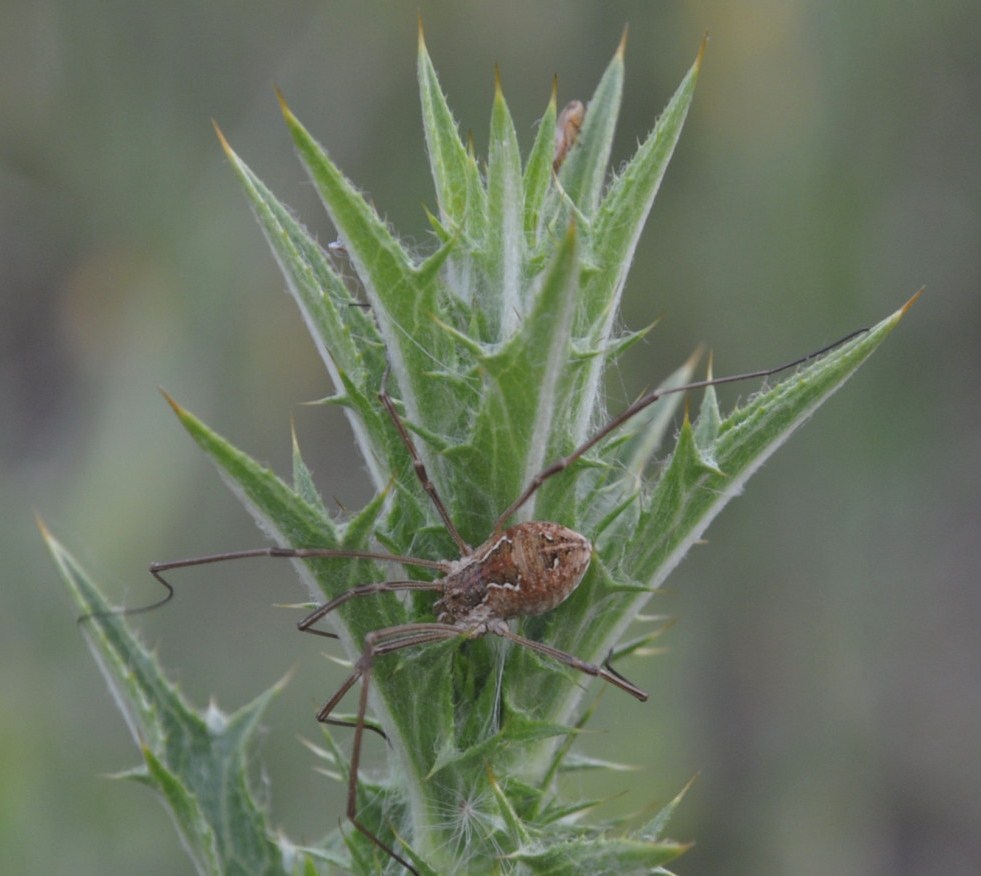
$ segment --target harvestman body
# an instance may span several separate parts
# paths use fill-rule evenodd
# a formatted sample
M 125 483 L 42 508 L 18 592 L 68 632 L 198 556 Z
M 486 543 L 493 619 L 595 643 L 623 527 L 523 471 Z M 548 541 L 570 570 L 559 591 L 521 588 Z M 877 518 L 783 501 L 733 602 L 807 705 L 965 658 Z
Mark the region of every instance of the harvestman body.
M 486 542 L 473 549 L 460 535 L 429 476 L 411 437 L 384 388 L 378 394 L 410 456 L 418 478 L 460 552 L 460 559 L 439 561 L 364 551 L 270 547 L 153 564 L 149 570 L 169 592 L 162 601 L 146 608 L 153 608 L 172 598 L 173 589 L 160 573 L 174 569 L 259 556 L 294 558 L 354 558 L 384 560 L 437 571 L 442 575 L 433 581 L 394 580 L 357 585 L 315 609 L 297 624 L 301 631 L 332 638 L 338 636 L 313 626 L 346 601 L 383 592 L 406 591 L 431 591 L 439 595 L 432 607 L 437 621 L 407 623 L 372 631 L 365 636 L 363 651 L 349 677 L 315 716 L 321 723 L 350 725 L 329 716 L 359 678 L 362 684 L 354 730 L 346 815 L 359 831 L 415 875 L 419 872 L 357 819 L 357 780 L 371 672 L 375 659 L 392 652 L 455 638 L 478 638 L 492 633 L 586 674 L 600 678 L 644 702 L 649 696 L 609 666 L 592 664 L 563 651 L 512 632 L 508 621 L 549 611 L 561 604 L 580 584 L 590 564 L 592 545 L 585 536 L 554 522 L 534 521 L 505 525 L 548 479 L 561 473 L 621 425 L 665 395 L 754 378 L 763 378 L 802 364 L 869 330 L 865 327 L 815 352 L 775 368 L 702 381 L 652 392 L 632 404 L 579 447 L 541 471 L 496 521 Z

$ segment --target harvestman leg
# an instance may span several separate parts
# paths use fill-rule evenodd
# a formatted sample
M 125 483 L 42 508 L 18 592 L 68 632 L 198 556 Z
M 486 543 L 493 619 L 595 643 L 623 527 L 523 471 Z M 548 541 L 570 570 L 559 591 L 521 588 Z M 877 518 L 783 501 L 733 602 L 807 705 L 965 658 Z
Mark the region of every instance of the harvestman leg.
M 395 408 L 394 403 L 388 394 L 385 386 L 389 372 L 387 367 L 382 380 L 382 386 L 377 396 L 392 420 L 410 456 L 415 473 L 423 489 L 430 497 L 449 534 L 459 549 L 461 556 L 472 555 L 472 548 L 462 537 L 456 527 L 435 486 L 431 481 L 421 457 L 406 426 Z
M 371 559 L 431 569 L 445 574 L 450 566 L 445 562 L 379 552 L 322 548 L 287 548 L 272 546 L 261 548 L 215 554 L 172 561 L 151 563 L 149 570 L 155 579 L 166 589 L 167 593 L 162 599 L 149 605 L 123 610 L 122 614 L 131 615 L 154 610 L 169 601 L 174 595 L 174 587 L 163 577 L 162 572 L 234 560 L 263 557 L 297 559 Z M 337 637 L 322 631 L 321 636 Z
M 319 606 L 297 623 L 297 627 L 299 631 L 334 639 L 339 637 L 328 630 L 316 629 L 313 625 L 335 609 L 352 599 L 384 592 L 411 591 L 432 591 L 442 589 L 438 583 L 407 580 L 395 580 L 357 585 L 343 592 L 333 599 Z M 357 727 L 357 723 L 339 719 L 333 719 L 326 717 L 331 710 L 322 710 L 317 716 L 318 721 L 332 726 Z M 355 673 L 345 683 L 334 699 L 339 701 L 358 677 Z M 387 740 L 387 735 L 379 728 L 368 724 L 370 729 L 379 734 L 382 738 Z
M 329 715 L 360 678 L 361 684 L 357 715 L 354 725 L 354 735 L 348 780 L 347 816 L 357 830 L 413 874 L 419 876 L 418 871 L 358 819 L 357 791 L 359 767 L 372 668 L 376 657 L 404 649 L 461 636 L 461 630 L 449 624 L 417 624 L 409 623 L 381 629 L 368 633 L 365 638 L 364 649 L 352 673 L 317 714 L 317 720 L 326 724 L 333 723 Z M 303 631 L 315 633 L 319 631 L 307 628 Z
M 536 475 L 521 494 L 500 516 L 494 524 L 492 535 L 499 535 L 509 518 L 527 502 L 546 480 L 562 472 L 612 432 L 636 414 L 665 395 L 754 378 L 764 378 L 810 361 L 868 331 L 862 328 L 819 350 L 777 367 L 695 382 L 679 387 L 657 390 L 639 399 L 568 455 L 551 464 Z M 372 552 L 322 549 L 284 548 L 275 546 L 267 548 L 217 554 L 175 561 L 151 563 L 149 570 L 167 592 L 165 598 L 146 606 L 123 610 L 126 615 L 138 614 L 158 608 L 173 597 L 173 587 L 161 576 L 164 571 L 231 560 L 265 556 L 285 558 L 352 558 L 375 559 L 432 569 L 446 573 L 450 567 L 444 562 Z M 397 412 L 384 386 L 388 373 L 386 369 L 379 398 L 392 420 L 412 459 L 415 472 L 425 492 L 429 495 L 446 527 L 464 557 L 473 551 L 460 535 L 428 474 L 409 432 Z
M 717 378 L 712 378 L 679 386 L 656 390 L 634 402 L 582 444 L 566 456 L 549 465 L 535 476 L 521 494 L 500 516 L 494 524 L 493 536 L 498 536 L 503 530 L 508 519 L 521 508 L 548 479 L 561 473 L 606 437 L 642 410 L 666 395 L 751 379 L 765 378 L 808 362 L 868 331 L 867 327 L 852 332 L 840 339 L 812 353 L 776 367 Z
M 492 632 L 519 645 L 549 657 L 562 664 L 591 676 L 600 678 L 626 692 L 642 702 L 646 701 L 649 695 L 631 682 L 607 664 L 601 666 L 584 661 L 573 655 L 546 644 L 532 640 L 512 632 L 505 627 Z
M 438 582 L 426 582 L 411 580 L 395 580 L 382 582 L 374 582 L 355 586 L 343 592 L 333 599 L 319 606 L 299 622 L 297 626 L 300 631 L 335 639 L 337 635 L 325 630 L 314 629 L 313 625 L 328 614 L 351 599 L 386 592 L 409 591 L 437 591 L 442 589 L 442 585 Z
M 647 695 L 608 665 L 597 666 L 553 647 L 512 633 L 503 621 L 479 633 L 440 623 L 409 623 L 374 631 L 365 636 L 364 650 L 353 672 L 317 714 L 317 720 L 323 723 L 339 723 L 330 719 L 331 712 L 358 680 L 362 681 L 348 783 L 347 816 L 362 834 L 417 876 L 419 872 L 357 819 L 357 780 L 372 667 L 376 657 L 407 648 L 420 646 L 455 637 L 468 637 L 493 633 L 572 668 L 610 683 L 642 701 L 647 699 Z M 522 508 L 546 481 L 565 470 L 616 429 L 642 410 L 665 395 L 754 378 L 764 378 L 807 362 L 869 330 L 863 328 L 815 352 L 778 367 L 714 379 L 709 379 L 653 392 L 639 399 L 569 454 L 543 469 L 495 522 L 491 537 L 499 536 L 512 515 Z M 168 592 L 161 602 L 126 613 L 134 613 L 157 607 L 173 597 L 173 589 L 160 573 L 168 570 L 229 560 L 261 556 L 293 558 L 352 558 L 375 559 L 432 569 L 447 575 L 452 567 L 449 563 L 373 552 L 273 547 L 227 553 L 151 565 L 150 571 Z M 387 369 L 378 395 L 411 458 L 415 474 L 464 558 L 474 551 L 461 536 L 428 473 L 409 432 L 385 389 Z M 385 592 L 416 590 L 442 591 L 443 583 L 399 580 L 358 585 L 318 607 L 297 624 L 301 631 L 332 638 L 337 636 L 326 631 L 314 629 L 313 624 L 350 599 Z
M 445 624 L 405 624 L 369 633 L 366 637 L 364 650 L 352 674 L 317 714 L 318 722 L 331 723 L 330 714 L 359 678 L 362 684 L 356 721 L 349 775 L 347 815 L 358 830 L 413 873 L 418 872 L 357 819 L 357 781 L 371 673 L 375 657 L 397 651 L 467 634 L 456 627 Z M 865 331 L 863 329 L 821 350 L 778 367 L 653 392 L 637 401 L 569 454 L 542 470 L 494 523 L 493 536 L 500 535 L 510 517 L 522 507 L 548 479 L 561 473 L 622 424 L 664 395 L 745 379 L 766 377 L 801 364 Z M 608 665 L 597 666 L 568 653 L 511 632 L 504 622 L 489 631 L 567 666 L 610 683 L 642 701 L 649 696 Z M 385 389 L 384 382 L 378 396 L 389 415 L 411 458 L 417 478 L 429 497 L 463 556 L 471 555 L 472 550 L 459 533 L 428 474 L 409 432 Z M 317 609 L 300 623 L 299 628 L 304 631 L 328 636 L 332 634 L 313 629 L 312 625 L 336 607 L 351 598 L 395 590 L 424 589 L 440 590 L 439 586 L 412 586 L 415 582 L 380 582 L 356 587 Z
M 458 637 L 468 637 L 468 633 L 454 625 L 438 623 L 409 623 L 373 631 L 365 637 L 364 649 L 354 670 L 317 714 L 317 720 L 332 725 L 330 715 L 350 689 L 360 680 L 362 684 L 355 723 L 348 782 L 347 816 L 356 829 L 414 874 L 419 872 L 358 819 L 357 791 L 358 777 L 371 676 L 375 659 L 388 653 Z M 641 701 L 645 701 L 649 696 L 610 667 L 592 664 L 553 647 L 513 633 L 503 623 L 487 631 L 549 657 L 565 665 L 613 684 Z M 343 601 L 346 593 L 319 609 L 303 622 L 302 631 L 322 634 L 309 626 Z M 356 588 L 358 596 L 398 589 L 422 589 L 426 588 L 388 587 L 367 585 Z M 440 589 L 431 585 L 428 589 Z

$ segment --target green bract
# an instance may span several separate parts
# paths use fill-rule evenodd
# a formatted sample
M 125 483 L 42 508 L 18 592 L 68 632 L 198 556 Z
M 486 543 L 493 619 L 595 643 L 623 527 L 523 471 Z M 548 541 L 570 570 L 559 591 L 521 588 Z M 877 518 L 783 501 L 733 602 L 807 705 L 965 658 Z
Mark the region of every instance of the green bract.
M 414 473 L 405 447 L 376 398 L 384 375 L 462 537 L 476 546 L 537 471 L 577 446 L 608 419 L 602 394 L 604 370 L 639 336 L 616 333 L 618 304 L 635 247 L 691 103 L 700 62 L 697 58 L 646 140 L 617 177 L 606 176 L 624 76 L 622 43 L 590 100 L 581 135 L 556 176 L 552 170 L 556 108 L 554 92 L 523 167 L 512 120 L 499 85 L 493 103 L 488 161 L 483 168 L 461 139 L 420 34 L 418 75 L 427 147 L 436 191 L 435 248 L 424 258 L 406 248 L 283 103 L 284 115 L 302 161 L 320 194 L 369 306 L 360 305 L 323 249 L 225 143 L 225 148 L 322 357 L 378 492 L 367 508 L 342 523 L 328 517 L 297 448 L 291 485 L 255 462 L 175 404 L 181 422 L 263 527 L 283 546 L 384 550 L 431 559 L 455 558 L 454 547 Z M 572 735 L 581 724 L 585 680 L 537 655 L 484 639 L 441 644 L 381 657 L 374 670 L 371 707 L 389 742 L 390 776 L 361 787 L 361 819 L 424 873 L 657 873 L 685 847 L 662 838 L 666 812 L 629 830 L 581 823 L 573 817 L 592 804 L 558 798 L 554 778 L 564 769 L 607 767 L 570 756 Z M 586 535 L 594 543 L 594 562 L 579 589 L 559 609 L 519 624 L 521 633 L 593 662 L 630 653 L 657 631 L 646 630 L 627 646 L 620 640 L 650 595 L 754 470 L 858 368 L 898 322 L 903 310 L 723 417 L 709 389 L 694 424 L 685 419 L 673 449 L 652 472 L 648 464 L 667 439 L 674 395 L 639 415 L 538 491 L 517 517 L 558 522 Z M 249 789 L 245 767 L 252 732 L 274 689 L 234 715 L 196 712 L 185 703 L 120 616 L 101 613 L 82 626 L 143 752 L 145 764 L 129 773 L 162 793 L 200 874 L 314 872 L 334 864 L 339 872 L 397 872 L 400 866 L 348 825 L 330 832 L 318 849 L 296 849 L 271 829 Z M 369 630 L 432 616 L 432 595 L 381 595 L 350 601 L 330 617 L 352 659 Z M 392 573 L 376 562 L 324 559 L 295 563 L 317 602 Z M 52 552 L 84 613 L 108 611 L 99 593 L 61 546 L 48 536 Z M 321 756 L 343 774 L 345 760 L 327 732 Z M 674 386 L 691 378 L 688 365 L 670 378 Z M 325 813 L 325 829 L 342 813 Z M 342 752 L 350 731 L 340 730 Z

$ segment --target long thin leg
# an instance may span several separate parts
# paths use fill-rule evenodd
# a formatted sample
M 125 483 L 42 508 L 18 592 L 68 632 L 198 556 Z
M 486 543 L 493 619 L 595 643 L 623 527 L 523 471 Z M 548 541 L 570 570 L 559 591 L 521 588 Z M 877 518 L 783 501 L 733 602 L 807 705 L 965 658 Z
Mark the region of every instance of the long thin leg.
M 450 637 L 457 632 L 454 628 L 444 624 L 438 624 L 436 632 L 418 633 L 419 624 L 408 624 L 388 629 L 403 633 L 407 627 L 415 633 L 411 638 L 404 638 L 380 645 L 373 650 L 373 657 L 410 647 L 426 644 Z M 318 721 L 332 726 L 349 727 L 357 727 L 360 722 L 387 741 L 388 737 L 381 728 L 366 724 L 363 716 L 353 722 L 348 720 L 331 718 L 330 715 L 353 684 L 361 675 L 361 671 L 358 667 L 316 715 Z M 319 618 L 311 616 L 298 624 L 300 631 L 321 635 L 328 638 L 338 638 L 335 634 L 325 631 L 313 629 L 309 626 Z M 322 606 L 314 615 L 326 607 Z M 415 584 L 422 582 L 404 582 Z
M 134 615 L 152 611 L 162 606 L 171 600 L 174 595 L 174 588 L 163 578 L 156 576 L 158 580 L 167 592 L 163 597 L 151 603 L 133 608 L 117 608 L 85 613 L 77 618 L 77 623 L 81 624 L 98 617 L 121 617 Z
M 343 592 L 333 599 L 319 606 L 299 622 L 296 627 L 301 631 L 330 638 L 338 638 L 335 634 L 323 630 L 313 629 L 312 625 L 343 604 L 354 598 L 385 592 L 408 591 L 438 591 L 443 589 L 443 585 L 440 581 L 428 582 L 401 580 L 369 583 L 355 586 Z
M 609 666 L 600 666 L 586 662 L 575 656 L 543 643 L 532 640 L 503 628 L 493 632 L 517 644 L 547 656 L 565 665 L 589 675 L 600 678 L 609 683 L 623 690 L 642 702 L 648 700 L 648 694 L 639 688 Z
M 500 535 L 510 517 L 520 509 L 542 485 L 545 481 L 566 469 L 607 436 L 642 410 L 666 395 L 683 392 L 750 379 L 764 378 L 803 364 L 828 352 L 869 330 L 863 327 L 812 353 L 776 367 L 717 378 L 693 382 L 685 385 L 656 390 L 633 403 L 585 442 L 566 456 L 549 465 L 533 478 L 526 488 L 500 516 L 493 527 L 493 535 Z
M 387 369 L 378 396 L 393 422 L 411 458 L 415 473 L 422 487 L 431 499 L 449 534 L 456 544 L 462 556 L 469 556 L 472 552 L 472 547 L 463 539 L 452 520 L 449 513 L 430 478 L 424 464 L 409 432 L 395 408 L 394 404 L 384 387 L 388 372 Z
M 374 659 L 385 654 L 411 647 L 427 644 L 460 635 L 461 631 L 453 625 L 438 624 L 405 624 L 370 632 L 365 639 L 365 649 L 357 663 L 354 671 L 316 715 L 317 720 L 323 723 L 331 723 L 329 716 L 353 685 L 361 678 L 362 684 L 355 727 L 348 782 L 347 816 L 356 829 L 415 876 L 419 876 L 418 871 L 358 819 L 357 790 L 359 769 L 370 681 Z
M 357 786 L 361 748 L 365 724 L 365 717 L 371 673 L 371 664 L 369 663 L 362 671 L 362 686 L 359 702 L 351 760 L 349 766 L 349 777 L 346 815 L 356 829 L 392 858 L 396 860 L 415 876 L 419 876 L 418 871 L 363 823 L 357 818 Z
M 437 582 L 397 581 L 387 581 L 364 584 L 353 587 L 326 603 L 318 607 L 296 624 L 299 631 L 334 639 L 338 638 L 337 634 L 324 630 L 314 629 L 313 625 L 339 606 L 353 598 L 384 592 L 412 590 L 430 591 L 442 589 L 442 585 Z M 318 721 L 332 726 L 357 727 L 359 723 L 328 717 L 331 711 L 358 677 L 354 673 L 318 715 Z M 378 727 L 368 727 L 387 741 L 387 735 Z
M 153 562 L 148 569 L 159 580 L 158 573 L 171 570 L 234 560 L 259 557 L 302 559 L 317 558 L 332 559 L 365 559 L 387 561 L 446 572 L 450 569 L 448 563 L 420 558 L 371 551 L 310 548 L 289 548 L 273 546 L 240 551 L 226 552 L 165 562 Z
M 174 595 L 174 588 L 161 574 L 166 571 L 241 559 L 260 557 L 303 559 L 321 558 L 328 559 L 367 559 L 391 562 L 435 570 L 446 574 L 450 569 L 450 563 L 370 551 L 306 548 L 288 548 L 274 546 L 240 551 L 228 552 L 164 562 L 153 562 L 148 570 L 167 591 L 166 596 L 152 604 L 112 613 L 130 615 L 153 610 L 168 602 Z

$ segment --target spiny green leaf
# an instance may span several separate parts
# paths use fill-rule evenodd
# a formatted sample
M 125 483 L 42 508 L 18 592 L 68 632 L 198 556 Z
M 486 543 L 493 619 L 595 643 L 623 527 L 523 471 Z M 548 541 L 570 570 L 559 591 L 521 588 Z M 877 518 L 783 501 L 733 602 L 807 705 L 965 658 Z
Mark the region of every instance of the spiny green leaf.
M 287 545 L 328 548 L 337 548 L 339 539 L 334 525 L 326 516 L 304 501 L 269 469 L 259 464 L 210 429 L 168 395 L 163 394 L 184 427 L 199 446 L 208 454 L 232 490 L 251 511 L 266 533 Z
M 553 431 L 564 426 L 564 412 L 556 409 L 559 397 L 556 387 L 563 378 L 563 365 L 568 354 L 568 334 L 578 290 L 576 263 L 577 248 L 575 226 L 570 226 L 541 285 L 532 311 L 509 343 L 494 354 L 486 356 L 481 364 L 491 380 L 475 424 L 472 445 L 458 448 L 449 454 L 452 459 L 473 455 L 470 468 L 477 473 L 490 469 L 494 491 L 488 495 L 486 485 L 475 485 L 474 494 L 484 493 L 483 502 L 490 501 L 483 523 L 484 532 L 543 464 L 552 442 Z M 524 461 L 523 465 L 515 466 L 516 459 Z M 475 496 L 471 508 L 480 500 Z
M 512 805 L 508 795 L 491 770 L 487 768 L 487 774 L 491 789 L 499 808 L 500 813 L 504 820 L 506 829 L 513 843 L 518 844 L 528 843 L 530 837 L 522 819 Z
M 626 29 L 614 55 L 587 105 L 587 110 L 577 146 L 569 155 L 559 172 L 559 180 L 565 193 L 583 214 L 590 217 L 594 214 L 606 177 L 610 154 L 621 103 L 624 77 L 624 55 L 626 44 Z M 550 224 L 554 219 L 546 215 L 546 222 Z
M 379 542 L 398 555 L 449 561 L 471 550 L 452 537 L 415 469 L 425 469 L 466 541 L 480 545 L 502 512 L 567 523 L 593 542 L 595 558 L 578 589 L 556 610 L 518 621 L 520 633 L 592 664 L 642 651 L 649 634 L 616 646 L 654 589 L 748 476 L 878 345 L 899 315 L 722 418 L 710 391 L 694 426 L 685 418 L 674 451 L 659 471 L 648 465 L 666 436 L 673 396 L 610 434 L 570 465 L 559 462 L 604 423 L 603 370 L 638 337 L 613 333 L 626 272 L 693 96 L 698 59 L 629 165 L 602 196 L 624 77 L 622 42 L 593 95 L 578 142 L 556 176 L 552 171 L 556 109 L 554 91 L 523 176 L 512 119 L 499 87 L 495 93 L 486 184 L 470 144 L 461 141 L 420 34 L 418 72 L 424 124 L 440 216 L 430 218 L 440 246 L 425 260 L 409 252 L 284 104 L 286 122 L 369 300 L 370 311 L 356 307 L 331 259 L 229 148 L 228 154 L 334 379 L 333 402 L 345 406 L 378 491 L 371 503 L 345 524 L 331 520 L 296 449 L 292 488 L 175 405 L 181 421 L 266 532 L 284 547 L 362 550 Z M 576 709 L 589 682 L 567 666 L 477 631 L 422 647 L 384 648 L 370 664 L 372 726 L 382 729 L 394 771 L 386 776 L 358 774 L 358 819 L 424 873 L 667 873 L 660 865 L 685 847 L 659 839 L 672 803 L 632 835 L 622 836 L 623 824 L 590 829 L 571 820 L 585 805 L 551 798 L 558 771 L 585 765 L 570 755 L 570 744 L 592 710 Z M 242 755 L 266 699 L 227 719 L 214 709 L 202 717 L 187 709 L 151 665 L 117 655 L 121 625 L 92 622 L 93 642 L 135 734 L 152 754 L 132 776 L 161 788 L 204 869 L 243 872 L 243 862 L 309 872 L 314 858 L 360 874 L 399 869 L 380 847 L 357 829 L 334 829 L 317 852 L 297 861 L 291 844 L 270 840 L 260 808 L 249 796 Z M 331 615 L 353 664 L 372 630 L 411 635 L 441 615 L 427 584 L 410 594 L 363 592 Z M 333 556 L 294 561 L 315 599 L 388 577 L 383 562 Z M 552 462 L 558 470 L 524 506 L 513 506 L 539 471 Z M 328 737 L 327 771 L 344 779 L 349 763 Z M 401 431 L 378 401 L 383 388 L 405 429 Z M 440 573 L 407 560 L 405 575 Z
M 332 266 L 319 245 L 231 148 L 216 126 L 221 144 L 247 195 L 266 238 L 288 283 L 290 291 L 299 306 L 323 360 L 337 385 L 336 370 L 341 369 L 353 376 L 360 386 L 370 379 L 376 385 L 384 368 L 382 340 L 372 319 L 360 307 L 343 280 Z
M 395 239 L 372 207 L 335 166 L 325 151 L 299 122 L 281 98 L 282 110 L 300 156 L 340 235 L 362 282 L 384 339 L 388 359 L 395 373 L 403 377 L 398 389 L 411 419 L 425 423 L 431 410 L 446 409 L 445 383 L 427 376 L 434 362 L 450 366 L 454 361 L 453 351 L 443 341 L 444 336 L 434 328 L 431 316 L 438 311 L 435 282 L 431 273 L 418 273 L 408 254 Z
M 601 758 L 596 758 L 572 752 L 565 760 L 562 767 L 562 773 L 582 772 L 598 770 L 610 772 L 630 772 L 638 770 L 637 765 L 625 764 Z
M 198 873 L 222 876 L 224 872 L 218 849 L 218 842 L 213 829 L 209 824 L 201 807 L 178 776 L 167 768 L 148 748 L 143 748 L 143 754 L 147 767 L 144 782 L 160 792 L 165 800 Z
M 540 213 L 551 180 L 557 115 L 556 94 L 556 83 L 553 79 L 552 92 L 543 117 L 540 121 L 536 137 L 525 168 L 524 179 L 525 198 L 524 231 L 528 240 L 532 240 L 537 232 Z
M 168 400 L 184 427 L 216 465 L 229 487 L 249 509 L 262 529 L 283 546 L 330 549 L 365 549 L 363 544 L 341 544 L 341 535 L 331 520 L 305 501 L 268 469 L 260 465 L 236 448 L 167 396 Z M 354 584 L 374 579 L 385 579 L 374 564 L 364 561 L 311 559 L 292 561 L 312 594 L 331 598 Z M 368 630 L 405 621 L 405 613 L 395 596 L 388 599 L 357 600 L 341 608 L 334 619 L 339 624 L 342 637 L 352 637 L 359 643 Z M 371 526 L 360 528 L 361 535 L 367 537 Z M 379 512 L 376 504 L 369 520 Z
M 578 816 L 599 806 L 603 801 L 599 799 L 585 799 L 562 805 L 549 805 L 543 809 L 537 820 L 542 825 L 546 825 L 569 820 L 574 816 Z
M 640 829 L 635 833 L 639 837 L 650 840 L 658 840 L 662 837 L 668 822 L 695 781 L 693 777 L 678 793 L 674 798 Z
M 719 408 L 717 394 L 714 387 L 706 387 L 695 428 L 695 442 L 705 456 L 711 456 L 712 451 L 719 434 L 722 424 L 722 416 Z
M 281 874 L 286 872 L 263 809 L 257 804 L 249 787 L 247 761 L 260 714 L 282 685 L 275 686 L 228 720 L 202 715 L 191 709 L 164 676 L 156 660 L 130 631 L 124 617 L 109 606 L 94 583 L 72 557 L 40 523 L 44 539 L 76 603 L 85 613 L 82 622 L 87 640 L 143 754 L 146 768 L 128 775 L 152 786 L 166 799 L 199 874 Z
M 487 297 L 489 305 L 492 301 L 494 323 L 498 326 L 490 340 L 499 341 L 510 339 L 520 324 L 528 305 L 526 298 L 528 292 L 524 274 L 525 241 L 523 224 L 524 194 L 519 148 L 513 122 L 501 89 L 499 75 L 497 73 L 491 122 L 487 177 L 488 201 L 488 230 L 484 252 L 488 284 L 496 293 Z
M 659 583 L 692 542 L 699 539 L 712 518 L 776 449 L 825 401 L 839 388 L 878 347 L 899 322 L 906 310 L 907 305 L 856 339 L 832 351 L 811 365 L 767 391 L 759 394 L 724 420 L 718 427 L 718 438 L 709 446 L 699 449 L 692 439 L 690 454 L 684 468 L 676 468 L 674 461 L 654 493 L 648 510 L 642 517 L 634 543 L 637 547 L 631 567 L 635 578 Z M 665 510 L 671 508 L 672 521 L 665 520 Z M 682 439 L 678 448 L 687 446 Z
M 627 457 L 627 470 L 639 483 L 647 467 L 663 443 L 675 413 L 683 400 L 681 393 L 673 393 L 652 404 L 643 415 L 639 415 L 630 426 L 636 437 L 631 443 Z M 691 381 L 695 366 L 696 357 L 693 356 L 658 385 L 658 391 L 682 386 Z
M 296 434 L 295 428 L 291 428 L 291 434 L 293 453 L 293 487 L 295 491 L 305 502 L 316 510 L 323 518 L 328 515 L 322 499 L 314 483 L 312 475 L 302 456 Z
M 476 164 L 458 135 L 456 123 L 449 108 L 425 44 L 422 25 L 420 20 L 418 44 L 418 76 L 422 109 L 423 125 L 442 224 L 466 232 L 474 240 L 483 240 L 486 214 L 484 191 Z
M 698 56 L 649 135 L 628 164 L 624 172 L 615 179 L 603 201 L 594 223 L 591 253 L 599 269 L 584 289 L 584 308 L 580 330 L 585 334 L 588 328 L 600 335 L 590 334 L 593 344 L 604 342 L 619 304 L 619 297 L 642 230 L 678 140 L 692 100 L 704 49 L 704 41 Z
M 508 855 L 508 859 L 520 861 L 533 873 L 543 876 L 565 876 L 570 873 L 613 874 L 628 874 L 634 872 L 642 872 L 669 862 L 682 854 L 689 846 L 670 842 L 652 842 L 619 838 L 606 838 L 599 836 L 586 836 L 552 842 L 534 842 Z
M 635 523 L 626 515 L 610 524 L 595 545 L 603 562 L 594 562 L 582 584 L 558 610 L 524 625 L 524 633 L 592 662 L 602 660 L 649 597 L 680 560 L 730 498 L 739 492 L 750 475 L 864 362 L 895 327 L 911 303 L 859 337 L 830 352 L 796 374 L 752 399 L 720 423 L 717 440 L 709 447 L 699 447 L 693 427 L 685 422 L 668 465 L 662 472 Z M 523 666 L 525 656 L 511 654 L 508 671 L 526 673 L 522 701 L 545 704 L 544 713 L 564 719 L 579 693 L 574 685 L 558 685 Z M 619 579 L 646 584 L 635 596 L 619 597 L 596 576 L 614 568 Z

